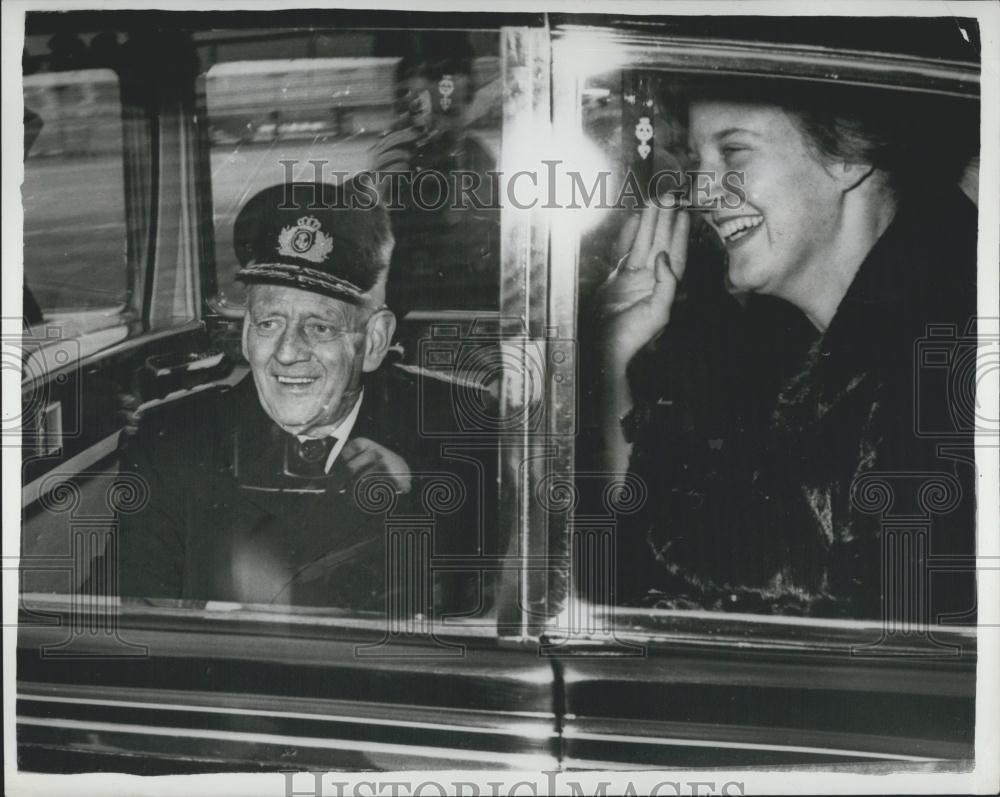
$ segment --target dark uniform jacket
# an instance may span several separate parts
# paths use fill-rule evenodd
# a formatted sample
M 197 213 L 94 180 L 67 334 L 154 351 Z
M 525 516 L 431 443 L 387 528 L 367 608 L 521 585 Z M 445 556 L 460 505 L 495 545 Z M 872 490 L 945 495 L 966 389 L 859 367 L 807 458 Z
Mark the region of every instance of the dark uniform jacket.
M 415 158 L 413 180 L 422 169 L 435 169 L 453 182 L 460 169 L 469 181 L 476 174 L 482 184 L 474 193 L 481 206 L 476 206 L 471 196 L 459 197 L 449 193 L 443 207 L 435 207 L 439 202 L 435 180 L 416 183 L 431 208 L 415 206 L 408 196 L 402 207 L 392 210 L 390 215 L 395 243 L 392 265 L 393 277 L 387 288 L 387 302 L 402 317 L 408 309 L 462 309 L 489 310 L 498 308 L 500 276 L 500 217 L 489 173 L 497 167 L 486 148 L 469 135 L 459 145 L 446 135 L 429 148 L 438 149 L 443 145 L 446 152 Z M 442 139 L 449 139 L 461 155 L 448 155 L 449 146 Z
M 418 444 L 410 383 L 382 376 L 367 382 L 359 415 L 350 436 L 372 439 L 403 457 L 415 474 L 413 492 L 397 496 L 389 479 L 375 474 L 352 479 L 341 454 L 327 474 L 309 478 L 290 474 L 301 470 L 289 461 L 296 440 L 270 420 L 261 406 L 252 377 L 248 375 L 232 389 L 211 389 L 145 413 L 138 433 L 124 449 L 121 472 L 137 474 L 148 486 L 148 501 L 137 511 L 121 514 L 119 537 L 119 591 L 122 596 L 326 606 L 359 609 L 382 609 L 387 595 L 387 536 L 393 519 L 407 515 L 416 519 L 409 525 L 434 527 L 434 544 L 445 549 L 439 515 L 421 499 L 421 480 L 441 471 L 430 452 Z M 463 534 L 461 514 L 448 507 L 452 533 Z
M 966 198 L 957 194 L 901 209 L 866 258 L 824 335 L 807 332 L 803 318 L 763 296 L 719 326 L 673 329 L 662 351 L 635 369 L 647 382 L 635 385 L 633 473 L 645 482 L 649 498 L 642 512 L 621 520 L 619 597 L 670 607 L 878 618 L 882 613 L 913 620 L 940 619 L 938 612 L 974 609 L 974 580 L 970 573 L 927 576 L 934 557 L 975 555 L 975 489 L 970 418 L 955 410 L 971 401 L 975 359 L 967 328 L 976 308 L 976 213 Z M 912 587 L 891 583 L 906 571 Z M 885 549 L 913 544 L 901 557 Z M 940 352 L 929 360 L 922 352 L 929 347 Z

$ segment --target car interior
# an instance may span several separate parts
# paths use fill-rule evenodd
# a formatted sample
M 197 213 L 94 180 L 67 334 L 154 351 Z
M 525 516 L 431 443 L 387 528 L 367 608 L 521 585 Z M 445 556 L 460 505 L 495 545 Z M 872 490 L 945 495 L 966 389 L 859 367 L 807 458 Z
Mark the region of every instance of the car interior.
M 550 152 L 567 155 L 588 178 L 606 170 L 614 197 L 624 174 L 685 167 L 684 87 L 707 74 L 907 95 L 925 119 L 943 121 L 963 158 L 954 180 L 973 202 L 978 198 L 979 63 L 974 20 L 962 34 L 895 36 L 889 18 L 861 33 L 847 23 L 802 25 L 801 42 L 733 20 L 649 23 L 615 16 L 324 12 L 179 14 L 82 11 L 28 14 L 24 50 L 24 317 L 17 343 L 22 371 L 21 470 L 19 745 L 22 767 L 40 771 L 206 772 L 301 766 L 371 769 L 540 765 L 572 769 L 668 766 L 866 764 L 874 760 L 906 766 L 975 757 L 975 621 L 888 636 L 875 617 L 827 619 L 715 612 L 673 603 L 616 606 L 613 591 L 591 588 L 625 504 L 600 517 L 573 518 L 594 410 L 590 319 L 596 292 L 611 270 L 610 244 L 624 212 L 474 211 L 457 222 L 445 211 L 408 217 L 398 209 L 390 300 L 399 322 L 387 366 L 412 380 L 419 393 L 409 422 L 440 451 L 481 519 L 460 547 L 430 553 L 419 565 L 437 582 L 461 579 L 463 599 L 387 629 L 386 618 L 347 610 L 155 600 L 111 601 L 115 623 L 83 633 L 94 607 L 77 598 L 115 537 L 118 519 L 141 490 L 120 474 L 120 451 L 147 413 L 206 391 L 231 389 L 251 372 L 240 345 L 246 296 L 232 239 L 235 216 L 258 190 L 292 180 L 335 181 L 366 171 L 411 110 L 403 66 L 444 57 L 466 89 L 444 153 L 423 152 L 423 169 L 447 159 L 481 173 L 536 168 Z M 710 231 L 695 226 L 682 304 L 691 317 L 730 300 L 721 247 Z M 773 314 L 775 346 L 789 348 L 802 317 Z M 214 728 L 202 748 L 183 729 Z M 435 83 L 431 97 L 453 96 Z M 890 716 L 914 717 L 903 729 Z

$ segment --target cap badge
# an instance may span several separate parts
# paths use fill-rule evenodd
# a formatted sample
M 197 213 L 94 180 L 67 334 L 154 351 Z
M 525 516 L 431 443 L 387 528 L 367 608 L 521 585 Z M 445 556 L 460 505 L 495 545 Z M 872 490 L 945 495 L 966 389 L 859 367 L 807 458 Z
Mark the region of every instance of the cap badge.
M 333 239 L 321 230 L 321 222 L 312 216 L 298 218 L 296 226 L 284 226 L 278 237 L 278 253 L 284 256 L 300 258 L 316 263 L 322 263 L 333 249 Z

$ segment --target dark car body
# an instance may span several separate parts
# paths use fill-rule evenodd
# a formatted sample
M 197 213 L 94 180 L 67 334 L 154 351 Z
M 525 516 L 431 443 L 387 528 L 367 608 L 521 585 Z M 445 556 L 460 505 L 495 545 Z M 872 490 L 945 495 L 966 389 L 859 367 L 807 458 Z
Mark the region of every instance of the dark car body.
M 125 237 L 130 270 L 114 335 L 59 336 L 69 354 L 57 359 L 42 318 L 32 325 L 35 359 L 25 355 L 19 627 L 17 669 L 18 767 L 33 772 L 197 773 L 222 771 L 476 769 L 542 770 L 847 765 L 926 769 L 971 767 L 975 757 L 976 629 L 959 623 L 898 631 L 873 620 L 832 620 L 594 607 L 574 596 L 569 573 L 579 529 L 534 497 L 546 473 L 572 468 L 576 404 L 574 379 L 549 380 L 543 396 L 508 394 L 512 414 L 537 401 L 544 411 L 534 439 L 511 433 L 495 447 L 499 467 L 498 524 L 506 539 L 522 543 L 481 559 L 479 567 L 498 574 L 491 613 L 388 628 L 379 616 L 309 610 L 290 613 L 232 604 L 126 601 L 96 615 L 67 584 L 79 584 L 79 562 L 98 555 L 121 507 L 116 480 L 119 444 L 131 411 L 239 378 L 239 314 L 220 299 L 211 200 L 211 137 L 236 140 L 228 119 L 210 132 L 198 90 L 199 59 L 213 47 L 271 48 L 304 30 L 461 28 L 496 36 L 503 109 L 501 148 L 528 129 L 540 136 L 578 124 L 583 86 L 573 72 L 581 61 L 612 58 L 629 68 L 758 75 L 883 87 L 978 103 L 979 55 L 975 20 L 796 20 L 784 25 L 752 18 L 456 15 L 303 11 L 236 13 L 109 12 L 29 13 L 26 33 L 35 40 L 106 30 L 126 31 L 134 45 L 116 66 L 124 114 Z M 496 325 L 498 339 L 530 359 L 533 345 L 574 338 L 578 237 L 559 238 L 561 221 L 503 212 L 499 313 L 413 313 L 401 326 L 413 352 L 442 319 L 465 333 L 485 317 Z M 574 352 L 542 364 L 546 380 L 560 367 L 575 375 Z M 41 55 L 25 69 L 58 74 L 64 66 Z

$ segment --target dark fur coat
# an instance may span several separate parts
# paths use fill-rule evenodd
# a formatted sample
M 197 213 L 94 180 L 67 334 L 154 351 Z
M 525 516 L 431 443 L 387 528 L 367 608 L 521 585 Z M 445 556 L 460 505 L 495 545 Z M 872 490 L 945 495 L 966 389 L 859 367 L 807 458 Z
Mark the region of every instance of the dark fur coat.
M 657 349 L 630 369 L 638 406 L 632 474 L 643 481 L 649 497 L 642 511 L 619 520 L 618 599 L 667 607 L 936 621 L 946 612 L 974 611 L 974 578 L 967 565 L 975 550 L 975 480 L 969 407 L 974 387 L 974 348 L 968 339 L 976 305 L 976 212 L 966 198 L 958 195 L 921 206 L 904 206 L 865 259 L 825 334 L 819 336 L 799 313 L 780 301 L 757 297 L 741 306 L 727 296 L 679 311 Z M 945 556 L 962 563 L 963 573 L 944 573 Z

